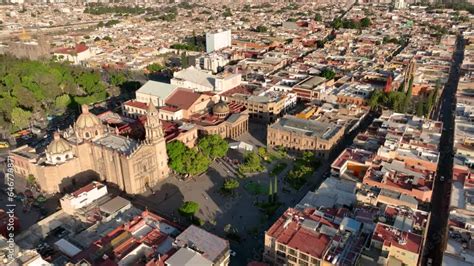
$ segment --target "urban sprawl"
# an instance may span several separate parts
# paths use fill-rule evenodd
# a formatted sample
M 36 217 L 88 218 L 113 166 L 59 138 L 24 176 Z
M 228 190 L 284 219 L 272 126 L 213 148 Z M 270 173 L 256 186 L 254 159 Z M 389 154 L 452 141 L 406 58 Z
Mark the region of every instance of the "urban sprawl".
M 0 157 L 2 165 L 0 203 L 0 260 L 2 265 L 181 265 L 474 265 L 474 55 L 473 6 L 469 2 L 443 4 L 417 0 L 372 1 L 148 1 L 38 1 L 18 0 L 0 4 Z

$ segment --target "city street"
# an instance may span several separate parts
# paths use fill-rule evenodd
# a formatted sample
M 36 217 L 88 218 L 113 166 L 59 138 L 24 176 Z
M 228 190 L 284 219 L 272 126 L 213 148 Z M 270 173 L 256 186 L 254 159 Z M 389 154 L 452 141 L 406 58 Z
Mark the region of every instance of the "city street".
M 430 264 L 433 265 L 441 265 L 444 252 L 447 240 L 447 226 L 449 214 L 449 206 L 451 190 L 451 185 L 453 162 L 453 145 L 454 125 L 455 95 L 460 75 L 460 64 L 462 63 L 464 54 L 464 42 L 461 37 L 458 37 L 457 44 L 457 49 L 453 57 L 453 62 L 447 83 L 440 98 L 439 107 L 439 111 L 435 113 L 434 119 L 438 119 L 443 122 L 443 130 L 440 141 L 440 154 L 437 175 L 434 185 L 431 203 L 431 215 L 424 250 L 424 256 L 422 261 L 422 265 Z M 439 178 L 444 176 L 444 181 Z

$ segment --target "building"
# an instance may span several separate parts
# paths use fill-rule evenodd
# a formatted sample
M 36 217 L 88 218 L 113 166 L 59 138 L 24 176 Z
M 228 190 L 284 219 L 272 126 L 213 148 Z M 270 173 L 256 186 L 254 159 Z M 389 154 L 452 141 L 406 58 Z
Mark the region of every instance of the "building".
M 80 64 L 88 59 L 92 57 L 92 53 L 88 46 L 84 44 L 77 44 L 73 47 L 67 47 L 56 49 L 53 54 L 56 60 L 69 62 L 73 64 Z
M 382 251 L 380 259 L 382 259 L 384 265 L 417 265 L 421 254 L 422 249 L 423 237 L 413 233 L 402 231 L 394 227 L 382 223 L 378 223 L 372 236 L 371 243 L 371 248 Z
M 138 116 L 146 114 L 147 104 L 151 101 L 154 105 L 158 107 L 165 106 L 165 102 L 168 97 L 177 89 L 177 86 L 171 84 L 149 80 L 135 92 L 135 100 L 130 100 L 122 104 L 122 109 L 124 114 L 128 116 L 137 118 Z
M 310 101 L 321 98 L 320 97 L 320 93 L 321 91 L 325 86 L 327 82 L 325 78 L 317 76 L 311 76 L 307 78 L 298 83 L 293 87 L 292 91 L 297 94 L 298 98 L 305 101 Z
M 326 159 L 334 147 L 342 137 L 344 134 L 344 127 L 334 124 L 302 119 L 292 116 L 287 115 L 279 119 L 274 123 L 268 126 L 267 135 L 267 145 L 271 147 L 280 146 L 296 150 L 304 151 L 305 150 L 314 151 L 316 156 L 320 158 Z
M 263 260 L 274 265 L 355 265 L 367 240 L 367 236 L 361 230 L 361 223 L 351 218 L 345 217 L 336 222 L 330 220 L 329 215 L 320 212 L 312 208 L 308 208 L 301 211 L 289 208 L 265 233 Z
M 24 29 L 23 32 L 18 36 L 18 40 L 10 42 L 8 46 L 6 53 L 19 58 L 24 58 L 32 60 L 36 60 L 44 58 L 50 58 L 51 46 L 48 39 L 45 36 L 41 35 L 35 41 Z
M 230 47 L 232 45 L 231 30 L 221 31 L 223 30 L 215 32 L 210 32 L 206 33 L 206 53 L 210 53 L 214 51 L 219 50 L 226 47 Z
M 279 91 L 275 91 L 271 90 L 263 91 L 242 85 L 220 94 L 222 99 L 230 103 L 242 104 L 248 111 L 250 118 L 251 118 L 268 122 L 273 122 L 290 110 L 297 104 L 297 96 L 293 93 L 287 93 Z
M 198 113 L 191 116 L 188 122 L 195 124 L 201 134 L 207 135 L 211 134 L 215 134 L 219 135 L 223 138 L 237 139 L 240 136 L 248 131 L 248 124 L 249 116 L 247 111 L 243 105 L 233 103 L 229 104 L 224 102 L 220 102 L 212 106 L 212 110 L 204 113 Z
M 185 229 L 178 225 L 164 218 L 145 210 L 122 224 L 108 229 L 101 237 L 88 245 L 70 260 L 74 263 L 92 265 L 116 265 L 120 266 L 131 265 L 166 265 L 173 266 L 194 265 L 225 266 L 229 264 L 230 251 L 229 242 L 193 225 Z M 103 254 L 101 257 L 96 254 Z
M 47 147 L 45 154 L 39 154 L 27 146 L 20 147 L 10 152 L 14 163 L 14 171 L 17 176 L 27 177 L 29 175 L 33 175 L 40 188 L 47 193 L 53 193 L 58 192 L 75 183 L 83 181 L 93 175 L 97 175 L 102 181 L 115 184 L 127 193 L 134 194 L 143 192 L 167 177 L 169 171 L 167 163 L 166 144 L 161 122 L 158 116 L 158 110 L 150 103 L 146 116 L 145 131 L 145 141 L 141 143 L 129 138 L 118 135 L 112 130 L 105 127 L 97 116 L 91 113 L 86 105 L 82 105 L 82 113 L 78 118 L 72 130 L 73 134 L 61 136 L 59 132 L 54 133 L 54 139 Z
M 180 250 L 184 249 L 188 250 L 193 249 L 199 252 L 199 256 L 211 263 L 208 265 L 220 266 L 224 266 L 229 264 L 230 254 L 230 245 L 228 240 L 223 239 L 208 232 L 194 225 L 191 225 L 180 234 L 176 238 L 174 243 L 176 247 L 180 247 Z M 185 265 L 183 264 L 177 264 L 173 263 L 168 265 Z M 190 265 L 202 265 L 200 264 L 187 264 Z M 170 259 L 176 256 L 173 255 Z
M 215 73 L 219 72 L 224 69 L 224 66 L 228 64 L 230 61 L 228 57 L 224 54 L 216 53 L 212 53 L 208 54 L 204 54 L 200 57 L 196 58 L 195 63 L 196 68 L 204 70 L 213 71 L 211 72 Z
M 74 193 L 67 194 L 62 198 L 60 200 L 61 207 L 66 213 L 73 214 L 76 210 L 84 207 L 92 203 L 102 197 L 108 194 L 107 187 L 99 182 L 93 181 L 93 182 L 73 192 Z
M 241 83 L 241 74 L 235 73 L 224 72 L 217 75 L 213 75 L 201 70 L 200 70 L 193 66 L 189 66 L 191 67 L 173 73 L 173 77 L 171 80 L 171 84 L 179 87 L 184 88 L 190 89 L 196 92 L 223 92 L 231 89 L 240 85 Z

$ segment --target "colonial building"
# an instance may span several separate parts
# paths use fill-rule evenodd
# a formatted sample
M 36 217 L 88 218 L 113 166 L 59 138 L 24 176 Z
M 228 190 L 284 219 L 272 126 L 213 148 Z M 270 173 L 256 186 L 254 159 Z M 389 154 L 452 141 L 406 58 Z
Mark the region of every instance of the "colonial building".
M 310 120 L 307 120 L 288 115 L 279 119 L 273 124 L 268 126 L 267 135 L 267 145 L 271 147 L 280 146 L 297 150 L 305 150 L 314 151 L 316 156 L 322 158 L 326 159 L 334 147 L 344 134 L 344 127 L 333 123 L 327 123 Z
M 49 145 L 44 153 L 38 153 L 33 149 L 27 146 L 20 147 L 10 152 L 14 162 L 14 169 L 16 176 L 26 177 L 32 174 L 41 189 L 47 193 L 53 193 L 62 191 L 67 187 L 88 177 L 92 174 L 98 175 L 102 181 L 115 184 L 121 189 L 130 194 L 140 193 L 167 177 L 169 171 L 167 163 L 166 143 L 161 122 L 158 116 L 158 112 L 153 104 L 149 104 L 146 116 L 145 131 L 146 137 L 144 141 L 140 142 L 118 135 L 118 133 L 103 125 L 98 117 L 91 113 L 86 105 L 82 105 L 82 113 L 78 118 L 73 128 L 72 133 L 61 136 L 59 132 L 55 133 L 54 139 Z

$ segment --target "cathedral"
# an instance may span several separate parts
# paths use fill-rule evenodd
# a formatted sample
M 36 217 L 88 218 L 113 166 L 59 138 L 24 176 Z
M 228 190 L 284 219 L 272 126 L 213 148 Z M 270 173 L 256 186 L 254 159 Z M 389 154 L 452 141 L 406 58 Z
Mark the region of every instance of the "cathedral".
M 142 193 L 167 177 L 169 172 L 165 140 L 161 122 L 158 115 L 158 111 L 153 104 L 149 104 L 146 114 L 145 132 L 146 136 L 144 141 L 140 142 L 120 135 L 114 129 L 104 126 L 99 118 L 90 112 L 87 105 L 82 105 L 82 112 L 71 129 L 62 134 L 56 132 L 52 141 L 47 147 L 44 153 L 37 153 L 32 147 L 24 146 L 11 151 L 11 157 L 14 161 L 14 169 L 15 175 L 27 178 L 32 176 L 43 192 L 50 193 L 62 192 L 66 188 L 78 182 L 82 178 L 90 177 L 92 173 L 98 176 L 102 181 L 114 184 L 122 190 L 130 194 Z

